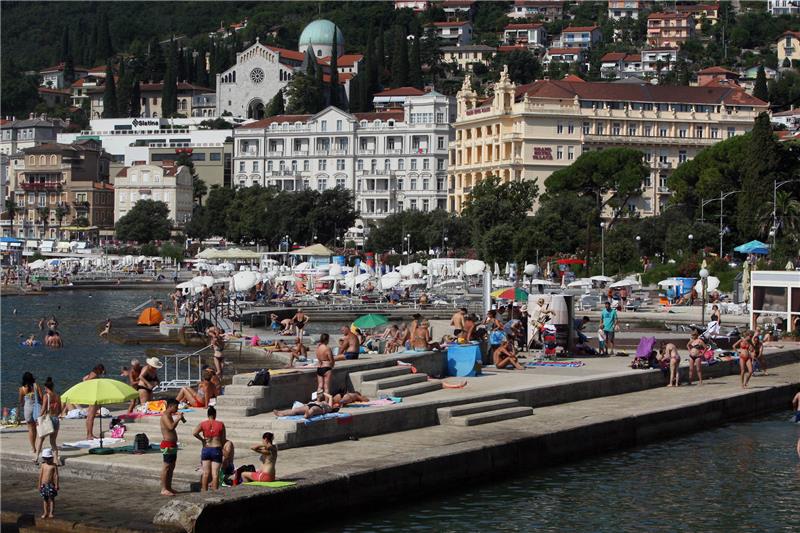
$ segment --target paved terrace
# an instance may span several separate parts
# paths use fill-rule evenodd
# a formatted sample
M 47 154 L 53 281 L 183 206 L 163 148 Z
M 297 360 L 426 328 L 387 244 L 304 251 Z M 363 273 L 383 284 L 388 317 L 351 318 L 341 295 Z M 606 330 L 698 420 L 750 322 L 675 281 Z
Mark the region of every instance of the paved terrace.
M 353 414 L 352 424 L 328 426 L 342 429 L 360 439 L 282 450 L 278 465 L 279 479 L 298 480 L 298 485 L 281 493 L 241 486 L 212 496 L 187 494 L 199 479 L 199 443 L 190 437 L 192 425 L 203 418 L 203 412 L 188 413 L 189 425 L 178 427 L 182 445 L 175 477 L 177 488 L 185 493 L 157 518 L 166 527 L 206 529 L 207 525 L 228 523 L 215 514 L 229 508 L 237 516 L 246 516 L 249 509 L 264 508 L 299 511 L 286 501 L 318 501 L 319 490 L 334 491 L 352 500 L 332 501 L 336 506 L 365 503 L 352 487 L 361 484 L 375 497 L 390 497 L 379 487 L 395 488 L 394 497 L 401 498 L 407 490 L 427 490 L 499 468 L 537 467 L 548 457 L 555 461 L 567 459 L 571 453 L 611 450 L 709 427 L 735 417 L 752 415 L 787 404 L 800 379 L 800 352 L 786 343 L 770 348 L 767 356 L 778 366 L 767 376 L 754 377 L 750 391 L 741 391 L 732 364 L 720 363 L 707 372 L 718 375 L 703 386 L 666 389 L 659 371 L 630 370 L 628 358 L 585 359 L 586 366 L 577 368 L 535 368 L 522 371 L 487 370 L 483 376 L 469 379 L 464 389 L 441 389 L 407 398 L 398 406 L 346 409 Z M 104 530 L 122 525 L 139 530 L 154 529 L 148 521 L 164 502 L 156 495 L 161 458 L 159 454 L 95 456 L 82 451 L 62 451 L 64 486 L 57 513 L 70 520 L 93 524 Z M 4 432 L 0 436 L 3 479 L 3 511 L 36 512 L 40 503 L 31 483 L 36 477 L 24 432 Z M 255 464 L 258 458 L 247 448 L 258 442 L 261 432 L 276 423 L 271 413 L 254 416 L 223 418 L 237 447 L 236 464 Z M 485 417 L 487 413 L 470 414 L 463 404 L 490 403 L 500 400 L 536 408 L 532 413 L 515 413 L 520 417 L 470 426 L 469 417 Z M 84 436 L 83 420 L 64 420 L 59 442 L 78 440 Z M 158 441 L 157 417 L 129 425 L 128 444 L 136 433 L 146 430 L 152 441 Z M 92 503 L 99 493 L 127 495 L 123 498 L 103 498 L 102 513 Z M 535 460 L 519 456 L 525 448 L 546 452 Z M 497 448 L 511 454 L 507 462 L 485 450 Z M 144 512 L 129 520 L 132 501 Z M 432 423 L 397 433 L 426 419 Z M 457 406 L 467 410 L 465 416 L 452 412 Z M 648 421 L 646 430 L 637 426 L 638 421 Z M 559 440 L 570 434 L 569 447 Z M 463 453 L 481 455 L 466 460 Z

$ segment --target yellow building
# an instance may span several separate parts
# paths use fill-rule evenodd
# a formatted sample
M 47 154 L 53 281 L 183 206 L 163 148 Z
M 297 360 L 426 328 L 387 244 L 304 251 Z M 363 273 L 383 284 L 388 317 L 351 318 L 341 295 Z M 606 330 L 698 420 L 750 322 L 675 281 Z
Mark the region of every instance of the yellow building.
M 800 61 L 800 32 L 787 31 L 778 38 L 777 45 L 778 67 L 788 67 L 792 66 L 792 61 Z M 788 65 L 784 61 L 788 59 Z
M 483 101 L 472 91 L 468 76 L 457 96 L 457 117 L 454 125 L 455 139 L 450 145 L 448 177 L 448 210 L 460 213 L 473 186 L 485 177 L 498 176 L 505 182 L 516 180 L 536 180 L 544 193 L 544 180 L 553 172 L 570 165 L 584 152 L 612 147 L 629 147 L 642 151 L 652 172 L 643 185 L 643 194 L 629 203 L 628 209 L 646 217 L 658 214 L 671 194 L 667 186 L 667 177 L 681 163 L 692 158 L 701 150 L 719 141 L 748 131 L 759 113 L 767 110 L 767 104 L 749 95 L 737 87 L 686 87 L 584 82 L 573 77 L 568 81 L 541 80 L 527 85 L 515 86 L 504 71 L 492 90 L 494 97 Z

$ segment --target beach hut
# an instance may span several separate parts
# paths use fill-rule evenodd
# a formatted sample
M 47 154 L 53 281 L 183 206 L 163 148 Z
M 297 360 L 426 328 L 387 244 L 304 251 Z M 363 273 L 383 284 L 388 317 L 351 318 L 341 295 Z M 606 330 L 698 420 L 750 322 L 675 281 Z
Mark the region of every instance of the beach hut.
M 151 326 L 160 324 L 163 319 L 163 315 L 157 308 L 153 307 L 148 307 L 143 310 L 140 314 L 137 321 L 137 325 Z

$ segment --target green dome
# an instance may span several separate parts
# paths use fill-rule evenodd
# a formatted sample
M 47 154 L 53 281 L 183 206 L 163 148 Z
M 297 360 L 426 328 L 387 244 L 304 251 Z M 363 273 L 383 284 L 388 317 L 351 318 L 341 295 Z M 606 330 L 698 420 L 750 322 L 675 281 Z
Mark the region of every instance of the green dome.
M 307 25 L 301 34 L 299 41 L 299 50 L 304 51 L 309 45 L 316 49 L 319 47 L 325 47 L 329 50 L 332 43 L 334 29 L 336 32 L 336 38 L 337 46 L 341 55 L 344 45 L 344 37 L 342 32 L 335 24 L 327 20 L 321 19 L 314 21 Z

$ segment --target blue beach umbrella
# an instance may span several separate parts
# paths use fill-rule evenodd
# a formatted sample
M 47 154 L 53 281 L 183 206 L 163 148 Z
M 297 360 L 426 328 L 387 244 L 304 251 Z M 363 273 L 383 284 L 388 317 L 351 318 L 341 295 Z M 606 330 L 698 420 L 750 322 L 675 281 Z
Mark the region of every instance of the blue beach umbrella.
M 747 243 L 741 245 L 735 248 L 734 247 L 734 251 L 741 253 L 747 254 L 751 254 L 766 255 L 769 253 L 769 245 L 757 240 L 754 240 Z

